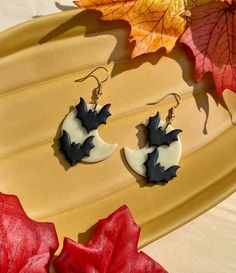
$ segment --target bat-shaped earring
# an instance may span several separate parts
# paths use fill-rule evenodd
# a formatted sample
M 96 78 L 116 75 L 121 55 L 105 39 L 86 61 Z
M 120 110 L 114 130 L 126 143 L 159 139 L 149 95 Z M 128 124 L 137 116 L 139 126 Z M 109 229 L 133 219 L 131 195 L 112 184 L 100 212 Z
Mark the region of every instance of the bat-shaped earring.
M 166 183 L 175 177 L 182 151 L 182 147 L 180 139 L 178 134 L 183 131 L 180 129 L 174 129 L 171 124 L 175 116 L 174 113 L 175 108 L 180 104 L 181 98 L 177 93 L 170 93 L 158 101 L 153 103 L 149 103 L 148 105 L 153 105 L 158 103 L 170 95 L 174 96 L 177 103 L 174 107 L 170 108 L 165 122 L 161 121 L 159 112 L 154 116 L 149 118 L 144 124 L 147 130 L 148 134 L 148 142 L 145 147 L 139 150 L 134 150 L 127 147 L 124 148 L 124 151 L 126 159 L 131 168 L 137 173 L 143 176 L 147 177 L 147 181 L 154 183 L 162 182 Z
M 107 104 L 102 107 L 98 104 L 100 98 L 102 94 L 102 84 L 107 80 L 109 75 L 108 70 L 104 67 L 98 67 L 84 77 L 75 81 L 76 82 L 81 82 L 91 77 L 95 79 L 97 83 L 97 86 L 94 90 L 93 99 L 88 105 L 83 98 L 80 98 L 80 102 L 75 107 L 66 117 L 63 122 L 61 129 L 61 136 L 59 139 L 60 145 L 60 149 L 64 154 L 67 160 L 68 160 L 72 166 L 81 161 L 88 162 L 97 162 L 103 160 L 112 154 L 118 144 L 110 144 L 105 142 L 99 135 L 97 129 L 102 124 L 106 124 L 106 120 L 112 114 L 108 111 L 111 105 Z M 107 72 L 107 78 L 101 81 L 92 73 L 101 68 Z

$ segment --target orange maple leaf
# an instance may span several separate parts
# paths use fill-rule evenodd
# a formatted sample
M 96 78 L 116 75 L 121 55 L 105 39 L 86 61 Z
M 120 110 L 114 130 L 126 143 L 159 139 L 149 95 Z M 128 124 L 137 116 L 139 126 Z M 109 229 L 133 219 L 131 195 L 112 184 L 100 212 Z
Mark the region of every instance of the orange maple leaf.
M 131 57 L 133 58 L 142 54 L 156 51 L 162 47 L 166 48 L 167 53 L 171 51 L 175 45 L 176 41 L 182 34 L 185 31 L 187 22 L 185 18 L 180 15 L 187 9 L 189 9 L 211 1 L 212 0 L 132 0 L 81 0 L 73 2 L 78 6 L 89 9 L 101 11 L 103 15 L 100 19 L 107 20 L 127 20 L 131 26 L 130 41 L 136 40 L 134 49 Z

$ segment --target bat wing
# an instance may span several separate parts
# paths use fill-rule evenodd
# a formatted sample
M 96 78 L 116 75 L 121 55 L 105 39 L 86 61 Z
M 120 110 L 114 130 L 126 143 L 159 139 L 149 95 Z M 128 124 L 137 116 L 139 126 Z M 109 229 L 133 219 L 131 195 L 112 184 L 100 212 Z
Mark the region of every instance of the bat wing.
M 149 146 L 158 146 L 158 142 L 159 142 L 157 139 L 157 130 L 160 120 L 160 115 L 158 111 L 157 114 L 155 116 L 151 117 L 149 117 L 149 122 L 147 126 L 146 127 L 148 130 L 148 134 Z
M 166 134 L 165 135 L 166 145 L 170 146 L 169 145 L 174 141 L 177 141 L 178 139 L 179 132 L 180 133 L 183 131 L 180 129 L 175 129 L 170 132 Z
M 106 122 L 107 118 L 112 114 L 109 111 L 109 109 L 111 105 L 112 104 L 107 104 L 103 106 L 97 116 L 99 118 L 97 119 L 99 124 L 98 123 L 98 127 L 100 124 L 106 124 Z
M 160 115 L 158 111 L 157 114 L 155 116 L 151 117 L 149 117 L 149 122 L 147 126 L 150 131 L 154 131 L 158 128 L 160 121 Z
M 158 149 L 155 149 L 153 152 L 148 154 L 148 158 L 146 162 L 144 163 L 146 167 L 146 173 L 149 182 L 157 183 L 159 182 L 163 182 L 167 183 L 170 180 L 176 176 L 176 172 L 179 167 L 180 166 L 172 166 L 166 170 L 164 170 L 164 167 L 159 164 L 161 163 L 156 164 L 159 154 Z
M 105 124 L 106 123 L 106 119 L 112 114 L 109 111 L 109 109 L 111 105 L 109 104 L 106 105 L 102 107 L 99 113 L 95 110 L 88 110 L 86 103 L 83 99 L 84 98 L 80 98 L 80 103 L 76 106 L 77 112 L 77 113 L 76 117 L 80 119 L 82 123 L 83 127 L 85 127 L 88 133 L 93 130 L 98 128 L 99 125 L 103 123 Z
M 87 116 L 88 108 L 87 110 L 87 105 L 83 98 L 81 97 L 80 96 L 80 101 L 78 105 L 76 105 L 77 112 L 77 116 L 82 122 L 85 118 L 86 121 Z
M 157 160 L 159 156 L 159 153 L 157 147 L 152 153 L 148 153 L 148 157 L 144 164 L 146 167 L 146 176 L 148 177 L 148 181 L 151 182 L 160 182 L 160 175 L 164 168 L 159 165 L 161 164 L 156 164 Z
M 85 127 L 88 133 L 92 130 L 93 130 L 93 126 L 92 121 L 93 121 L 92 114 L 91 116 L 92 111 L 88 111 L 87 105 L 83 98 L 81 97 L 78 105 L 76 105 L 77 113 L 76 117 L 80 119 L 82 123 L 83 127 Z
M 171 132 L 167 133 L 166 132 L 160 125 L 159 127 L 160 119 L 160 115 L 158 111 L 157 113 L 154 117 L 150 117 L 149 119 L 149 123 L 147 126 L 147 127 L 149 134 L 148 138 L 149 142 L 149 146 L 156 146 L 158 147 L 162 145 L 166 145 L 169 146 L 173 141 L 177 141 L 178 139 L 178 134 L 183 131 L 179 129 L 172 130 Z
M 160 125 L 159 127 L 160 119 L 160 115 L 158 111 L 157 114 L 154 116 L 149 118 L 149 122 L 147 126 L 148 131 L 149 135 L 148 133 L 149 146 L 156 146 L 158 147 L 162 145 L 166 145 L 167 141 L 166 140 L 166 136 L 165 129 L 164 131 Z
M 63 133 L 62 135 L 59 139 L 60 145 L 60 149 L 64 154 L 69 161 L 71 162 L 71 158 L 70 154 L 71 150 L 71 142 L 69 134 L 64 130 L 63 129 Z
M 60 139 L 59 139 L 61 147 L 60 146 L 61 151 L 62 151 L 67 159 L 71 164 L 72 165 L 74 165 L 82 160 L 82 158 L 89 155 L 90 151 L 94 146 L 92 141 L 93 141 L 94 136 L 91 136 L 87 138 L 84 142 L 82 146 L 81 145 L 80 143 L 76 144 L 74 141 L 71 145 L 71 142 L 69 134 L 64 130 L 63 129 L 63 133 Z
M 81 152 L 83 157 L 91 155 L 90 154 L 91 149 L 95 147 L 93 143 L 94 136 L 91 136 L 87 138 L 86 139 L 81 147 Z
M 175 177 L 176 177 L 176 171 L 181 167 L 179 166 L 176 165 L 172 166 L 167 169 L 163 172 L 162 173 L 162 181 L 167 182 Z

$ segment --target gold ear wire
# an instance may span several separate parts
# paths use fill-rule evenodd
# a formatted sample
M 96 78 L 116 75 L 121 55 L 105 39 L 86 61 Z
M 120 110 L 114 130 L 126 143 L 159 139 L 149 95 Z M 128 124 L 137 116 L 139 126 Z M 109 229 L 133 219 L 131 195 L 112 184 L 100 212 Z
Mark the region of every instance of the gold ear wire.
M 95 110 L 97 106 L 101 96 L 102 96 L 102 84 L 108 80 L 109 78 L 109 72 L 105 67 L 101 66 L 99 66 L 93 70 L 88 74 L 86 76 L 79 79 L 75 80 L 75 82 L 81 82 L 91 77 L 95 79 L 97 83 L 97 87 L 94 90 L 93 96 L 91 102 L 89 103 L 94 104 L 94 110 Z M 107 72 L 107 76 L 104 80 L 100 81 L 99 80 L 96 76 L 92 74 L 99 69 L 102 69 L 106 71 Z
M 179 94 L 175 93 L 170 93 L 166 95 L 157 101 L 156 102 L 148 103 L 146 104 L 149 105 L 155 105 L 159 103 L 169 96 L 174 96 L 174 97 L 176 101 L 176 105 L 172 107 L 168 110 L 168 114 L 166 118 L 166 124 L 164 128 L 165 130 L 170 124 L 171 126 L 171 124 L 175 117 L 174 111 L 179 105 L 181 101 L 181 96 Z

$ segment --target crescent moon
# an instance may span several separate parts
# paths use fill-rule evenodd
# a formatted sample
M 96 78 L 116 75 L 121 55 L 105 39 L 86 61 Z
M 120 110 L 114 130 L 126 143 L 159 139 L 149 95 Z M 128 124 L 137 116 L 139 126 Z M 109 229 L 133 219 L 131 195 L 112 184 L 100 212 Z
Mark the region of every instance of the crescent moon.
M 124 151 L 126 159 L 130 167 L 137 173 L 142 176 L 146 177 L 146 167 L 144 164 L 147 160 L 148 156 L 148 153 L 150 153 L 154 151 L 155 147 L 149 147 L 148 142 L 142 149 L 136 150 L 128 148 L 129 147 L 124 147 Z M 155 163 L 160 163 L 162 167 L 163 166 L 165 170 L 174 165 L 178 165 L 181 156 L 182 150 L 182 145 L 179 137 L 178 136 L 178 140 L 173 142 L 168 146 L 167 145 L 163 145 L 158 147 L 159 156 L 157 162 Z M 169 125 L 166 129 L 167 133 L 175 129 L 173 127 Z M 160 121 L 160 125 L 163 127 L 165 123 L 162 121 Z M 144 123 L 145 127 L 148 123 L 148 120 Z
M 118 144 L 110 144 L 106 142 L 100 137 L 98 132 L 97 129 L 93 130 L 89 133 L 88 134 L 85 128 L 84 128 L 80 119 L 76 118 L 77 113 L 77 109 L 73 109 L 66 117 L 62 125 L 61 131 L 65 130 L 69 135 L 71 140 L 71 144 L 73 142 L 78 143 L 82 143 L 90 136 L 94 136 L 93 143 L 95 147 L 91 149 L 90 154 L 90 155 L 83 158 L 82 161 L 91 163 L 92 162 L 96 162 L 101 161 L 105 159 L 111 155 L 117 147 Z M 87 104 L 87 106 L 88 110 L 95 106 L 91 104 Z M 96 109 L 99 113 L 102 107 L 98 105 L 97 105 Z

